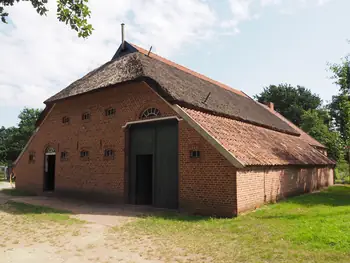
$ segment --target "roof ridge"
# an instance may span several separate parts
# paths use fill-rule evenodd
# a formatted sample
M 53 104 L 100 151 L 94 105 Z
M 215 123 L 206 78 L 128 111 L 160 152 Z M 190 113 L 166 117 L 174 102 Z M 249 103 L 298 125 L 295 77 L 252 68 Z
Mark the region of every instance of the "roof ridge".
M 245 123 L 259 127 L 267 129 L 286 134 L 293 136 L 300 137 L 301 134 L 296 131 L 292 132 L 287 130 L 276 127 L 275 127 L 247 119 L 242 118 L 238 116 L 230 115 L 223 113 L 218 112 L 211 110 L 206 109 L 192 104 L 181 101 L 176 101 L 177 104 L 181 107 L 194 110 L 203 112 L 203 113 L 225 118 Z M 253 99 L 252 100 L 255 102 Z
M 242 96 L 247 97 L 245 93 L 239 90 L 233 88 L 227 85 L 215 80 L 195 71 L 188 68 L 156 54 L 157 53 L 150 52 L 141 47 L 138 46 L 132 43 L 128 43 L 139 52 L 152 58 L 156 59 L 160 61 L 176 68 L 192 75 L 216 85 L 220 87 L 235 93 Z

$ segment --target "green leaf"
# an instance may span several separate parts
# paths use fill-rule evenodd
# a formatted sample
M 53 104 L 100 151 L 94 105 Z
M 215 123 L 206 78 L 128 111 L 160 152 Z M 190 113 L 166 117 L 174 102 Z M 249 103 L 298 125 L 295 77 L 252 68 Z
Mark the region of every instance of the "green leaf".
M 88 4 L 88 0 L 57 0 L 57 7 L 56 12 L 58 20 L 68 25 L 69 24 L 72 30 L 78 31 L 78 36 L 84 38 L 89 37 L 92 33 L 93 28 L 88 22 L 91 13 Z M 11 6 L 21 1 L 30 1 L 33 7 L 40 16 L 46 15 L 49 10 L 46 7 L 48 0 L 0 0 L 0 8 L 0 18 L 3 23 L 7 23 L 6 17 L 9 15 L 5 12 L 3 6 Z

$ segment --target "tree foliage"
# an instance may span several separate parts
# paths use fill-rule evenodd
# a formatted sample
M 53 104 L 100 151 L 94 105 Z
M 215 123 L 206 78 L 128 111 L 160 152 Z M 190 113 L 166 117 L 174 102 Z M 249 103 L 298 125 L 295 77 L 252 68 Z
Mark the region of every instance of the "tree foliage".
M 79 37 L 85 38 L 91 35 L 93 29 L 91 24 L 89 24 L 87 19 L 90 17 L 90 10 L 88 6 L 87 7 L 88 0 L 57 0 L 57 16 L 58 20 L 67 24 L 74 30 L 77 31 Z M 0 0 L 0 18 L 2 22 L 7 23 L 7 19 L 10 14 L 6 11 L 6 7 L 11 6 L 23 1 L 30 1 L 33 7 L 39 15 L 46 15 L 48 11 L 47 6 L 48 0 Z
M 300 86 L 294 87 L 288 84 L 280 84 L 278 85 L 272 85 L 265 87 L 263 91 L 254 97 L 261 103 L 272 102 L 275 104 L 275 109 L 284 116 L 298 126 L 302 125 L 301 124 L 301 118 L 304 112 L 304 111 L 317 109 L 322 105 L 322 101 L 318 95 L 314 94 L 309 90 L 304 87 Z
M 350 123 L 350 59 L 350 55 L 348 55 L 342 59 L 340 63 L 330 64 L 330 69 L 332 73 L 332 78 L 339 89 L 338 95 L 333 96 L 332 101 L 329 105 L 330 112 L 333 120 L 335 128 L 339 131 L 344 142 L 345 158 L 348 162 L 348 168 L 347 173 L 345 168 L 344 161 L 340 162 L 337 167 L 338 174 L 343 174 L 343 177 L 347 175 L 350 179 L 349 167 L 350 163 Z
M 18 117 L 19 121 L 18 127 L 10 127 L 6 129 L 5 127 L 0 127 L 0 163 L 4 163 L 8 161 L 14 161 L 18 156 L 35 130 L 35 123 L 39 116 L 42 110 L 37 109 L 33 109 L 25 108 L 21 112 Z
M 265 88 L 259 95 L 255 96 L 259 102 L 273 102 L 275 105 L 275 109 L 318 141 L 327 147 L 329 156 L 336 161 L 344 159 L 344 138 L 339 123 L 345 120 L 345 118 L 340 116 L 344 113 L 344 109 L 347 107 L 344 101 L 339 99 L 333 106 L 331 105 L 322 106 L 322 101 L 318 95 L 314 94 L 309 90 L 301 86 L 294 87 L 288 84 L 282 84 L 278 85 L 271 85 Z M 350 112 L 350 103 L 349 105 L 349 114 Z M 345 123 L 343 128 L 347 127 Z
M 338 63 L 330 64 L 329 66 L 332 73 L 333 74 L 331 78 L 335 80 L 334 84 L 338 85 L 341 94 L 349 94 L 350 92 L 350 57 L 349 55 L 344 58 L 343 58 L 339 64 Z
M 322 106 L 322 101 L 319 96 L 311 93 L 311 91 L 301 86 L 294 87 L 288 84 L 272 85 L 265 87 L 262 93 L 254 97 L 260 102 L 273 102 L 275 105 L 275 109 L 302 129 L 327 147 L 329 156 L 337 161 L 343 168 L 345 161 L 350 159 L 348 150 L 350 145 L 350 54 L 342 59 L 340 63 L 329 64 L 330 71 L 332 72 L 332 78 L 339 89 L 338 95 L 334 96 L 329 104 Z
M 335 129 L 338 130 L 341 135 L 342 139 L 348 144 L 346 145 L 350 145 L 350 100 L 349 95 L 339 94 L 341 95 L 333 96 L 331 103 L 328 106 L 333 120 Z
M 0 164 L 4 163 L 4 162 L 6 159 L 6 148 L 5 144 L 6 140 L 6 133 L 5 135 L 6 128 L 2 126 L 1 128 L 0 126 Z
M 321 143 L 327 147 L 328 151 L 328 156 L 335 160 L 339 160 L 343 159 L 344 155 L 344 145 L 339 133 L 336 131 L 332 131 L 327 124 L 327 120 L 325 120 L 325 112 L 318 110 L 308 110 L 303 113 L 301 120 L 301 128 L 311 136 Z

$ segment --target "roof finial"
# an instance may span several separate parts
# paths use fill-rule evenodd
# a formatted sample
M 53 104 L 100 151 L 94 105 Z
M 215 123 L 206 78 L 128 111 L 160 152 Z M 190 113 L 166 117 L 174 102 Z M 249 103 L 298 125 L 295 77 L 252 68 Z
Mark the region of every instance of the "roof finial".
M 270 110 L 274 111 L 274 103 L 272 102 L 267 102 L 267 104 L 266 104 Z
M 124 32 L 124 28 L 125 24 L 123 22 L 121 25 L 121 30 L 122 44 L 122 50 L 126 49 L 125 48 L 125 43 Z
M 151 46 L 148 52 L 147 56 L 149 56 L 151 52 L 152 48 L 152 46 Z

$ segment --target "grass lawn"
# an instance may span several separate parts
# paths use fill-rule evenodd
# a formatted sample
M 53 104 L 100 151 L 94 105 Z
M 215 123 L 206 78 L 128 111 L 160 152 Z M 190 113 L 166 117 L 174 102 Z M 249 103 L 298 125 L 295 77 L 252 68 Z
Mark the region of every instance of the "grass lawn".
M 4 173 L 0 171 L 0 183 L 4 181 L 6 181 L 5 176 L 5 174 Z
M 16 189 L 17 188 L 10 188 L 6 189 L 2 189 L 1 188 L 0 193 L 5 194 L 11 196 L 35 196 L 35 194 L 30 192 L 25 191 Z
M 350 177 L 346 177 L 348 178 L 344 178 L 343 180 L 339 179 L 335 179 L 335 183 L 338 184 L 350 184 Z
M 203 262 L 209 258 L 214 262 L 350 262 L 350 186 L 334 186 L 323 192 L 291 198 L 283 202 L 266 206 L 254 212 L 232 219 L 219 219 L 173 214 L 161 216 L 152 216 L 144 218 L 115 229 L 116 232 L 120 231 L 128 233 L 134 238 L 140 238 L 145 235 L 150 236 L 159 247 L 159 253 L 170 260 L 173 256 L 173 247 L 177 248 L 189 255 L 198 254 L 203 256 Z
M 38 206 L 10 201 L 4 205 L 3 204 L 2 210 L 13 215 L 18 215 L 22 216 L 25 220 L 42 221 L 48 221 L 65 224 L 69 225 L 78 223 L 82 223 L 83 221 L 70 217 L 71 212 L 63 210 L 59 210 L 46 207 Z

